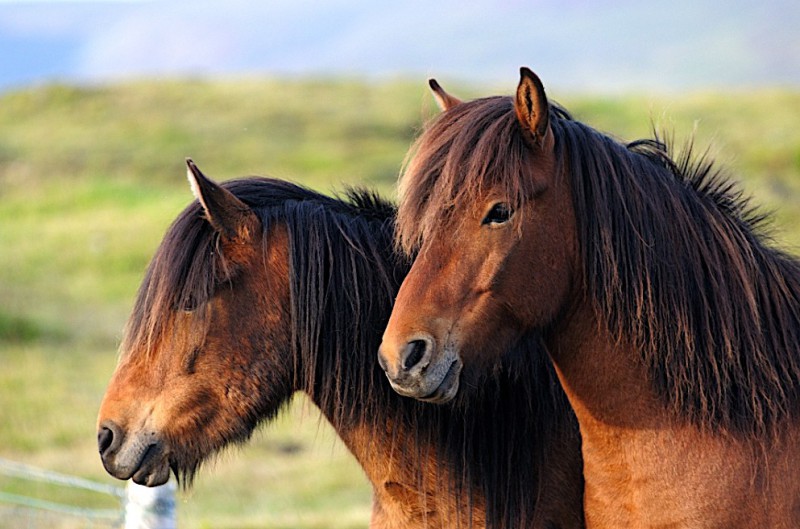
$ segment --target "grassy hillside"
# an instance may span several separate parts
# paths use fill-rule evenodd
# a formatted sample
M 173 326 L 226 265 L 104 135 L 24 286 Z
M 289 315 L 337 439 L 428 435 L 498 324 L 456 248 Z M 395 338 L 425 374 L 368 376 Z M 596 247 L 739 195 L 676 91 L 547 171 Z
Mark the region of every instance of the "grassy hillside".
M 292 179 L 326 191 L 351 183 L 373 185 L 389 195 L 408 144 L 434 109 L 423 83 L 370 84 L 326 79 L 299 81 L 253 80 L 231 82 L 168 81 L 93 88 L 50 86 L 0 95 L 0 456 L 107 481 L 94 447 L 94 418 L 107 380 L 114 366 L 120 333 L 144 269 L 168 224 L 191 199 L 182 159 L 191 155 L 206 173 L 218 179 L 259 173 Z M 301 400 L 283 420 L 258 434 L 250 445 L 227 455 L 199 477 L 197 489 L 180 501 L 181 523 L 188 527 L 364 527 L 369 514 L 369 491 L 357 465 Z M 696 129 L 697 144 L 726 165 L 758 203 L 775 212 L 776 241 L 787 248 L 800 249 L 800 92 L 773 91 L 660 97 L 633 96 L 608 99 L 552 94 L 581 120 L 626 140 L 648 135 L 652 121 L 675 130 L 678 143 Z M 24 486 L 0 480 L 0 489 Z M 455 90 L 463 95 L 480 95 L 469 89 Z

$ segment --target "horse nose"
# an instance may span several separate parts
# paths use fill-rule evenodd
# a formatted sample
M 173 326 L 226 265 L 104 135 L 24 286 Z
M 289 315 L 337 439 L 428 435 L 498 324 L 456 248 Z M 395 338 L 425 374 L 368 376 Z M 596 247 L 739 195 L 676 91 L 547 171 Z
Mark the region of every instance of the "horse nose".
M 108 420 L 103 422 L 99 429 L 97 438 L 98 440 L 98 447 L 101 458 L 105 460 L 109 454 L 111 454 L 117 450 L 122 443 L 123 435 L 121 428 L 113 421 Z

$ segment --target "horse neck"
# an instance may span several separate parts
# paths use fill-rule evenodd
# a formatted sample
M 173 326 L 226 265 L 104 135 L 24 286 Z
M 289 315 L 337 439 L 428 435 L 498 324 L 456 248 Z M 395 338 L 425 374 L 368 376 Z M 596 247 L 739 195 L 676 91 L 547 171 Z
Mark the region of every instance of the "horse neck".
M 640 356 L 628 340 L 615 338 L 609 333 L 607 324 L 600 313 L 594 309 L 590 301 L 586 298 L 583 302 L 577 303 L 551 331 L 546 341 L 560 381 L 581 425 L 582 432 L 587 424 L 598 422 L 619 427 L 647 427 L 670 420 L 666 409 L 659 401 L 649 382 L 648 374 Z
M 318 398 L 312 399 L 335 430 L 338 436 L 359 463 L 373 488 L 373 511 L 372 526 L 406 528 L 485 527 L 485 514 L 483 496 L 476 490 L 474 495 L 454 493 L 460 479 L 445 462 L 442 449 L 437 443 L 437 437 L 427 421 L 415 421 L 398 396 L 391 394 L 387 383 L 384 387 L 375 387 L 374 391 L 387 393 L 387 404 L 379 407 L 371 406 L 367 409 L 361 403 L 347 403 L 355 407 L 345 420 L 325 402 Z M 449 488 L 449 493 L 442 493 Z
M 648 483 L 654 469 L 636 466 L 636 458 L 647 452 L 647 443 L 655 444 L 652 438 L 645 438 L 643 447 L 641 433 L 662 432 L 669 419 L 647 382 L 647 374 L 638 354 L 624 341 L 614 340 L 606 330 L 607 326 L 587 302 L 580 305 L 555 327 L 548 339 L 548 346 L 558 376 L 578 420 L 581 436 L 585 485 L 584 506 L 587 526 L 604 529 L 614 527 L 644 527 L 651 526 L 638 517 L 650 507 L 638 504 L 640 496 L 653 492 L 643 487 L 632 492 L 629 483 Z M 663 454 L 666 459 L 676 451 L 674 447 Z

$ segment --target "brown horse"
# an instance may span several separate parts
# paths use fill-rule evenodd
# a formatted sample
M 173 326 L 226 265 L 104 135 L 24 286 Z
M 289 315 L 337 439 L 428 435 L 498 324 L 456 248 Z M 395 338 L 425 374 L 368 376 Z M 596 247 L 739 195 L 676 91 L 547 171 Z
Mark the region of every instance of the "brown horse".
M 570 118 L 565 111 L 548 103 L 541 81 L 525 67 L 515 97 L 491 97 L 463 103 L 439 97 L 449 108 L 424 131 L 410 153 L 400 184 L 397 237 L 402 249 L 419 254 L 401 287 L 380 350 L 384 367 L 397 392 L 442 402 L 458 393 L 459 372 L 479 371 L 524 333 L 540 332 L 580 424 L 584 462 L 586 523 L 588 527 L 797 528 L 800 524 L 800 261 L 769 246 L 761 231 L 763 217 L 754 212 L 733 185 L 706 160 L 692 161 L 691 148 L 677 162 L 658 138 L 624 145 Z
M 188 485 L 203 461 L 227 445 L 246 441 L 257 425 L 270 421 L 298 390 L 309 395 L 362 466 L 374 489 L 372 527 L 582 527 L 582 471 L 577 424 L 549 363 L 518 362 L 538 354 L 539 342 L 532 338 L 510 354 L 514 358 L 499 367 L 497 383 L 451 406 L 435 406 L 400 397 L 390 389 L 374 356 L 398 286 L 409 266 L 393 252 L 394 207 L 365 192 L 351 192 L 345 200 L 333 199 L 279 180 L 244 179 L 216 185 L 189 162 L 190 178 L 197 199 L 173 223 L 149 267 L 125 333 L 120 362 L 110 382 L 98 418 L 98 443 L 104 467 L 115 477 L 149 485 L 164 483 L 172 472 Z

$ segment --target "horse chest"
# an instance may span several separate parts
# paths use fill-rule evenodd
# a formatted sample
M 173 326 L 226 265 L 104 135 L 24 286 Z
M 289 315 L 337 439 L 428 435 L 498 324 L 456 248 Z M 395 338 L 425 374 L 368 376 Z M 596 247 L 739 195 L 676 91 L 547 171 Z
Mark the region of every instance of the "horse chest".
M 780 450 L 770 454 L 724 438 L 701 434 L 692 427 L 651 430 L 633 430 L 582 424 L 585 481 L 585 503 L 587 528 L 709 528 L 798 527 L 798 492 L 788 463 L 792 460 Z

